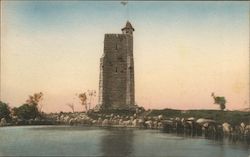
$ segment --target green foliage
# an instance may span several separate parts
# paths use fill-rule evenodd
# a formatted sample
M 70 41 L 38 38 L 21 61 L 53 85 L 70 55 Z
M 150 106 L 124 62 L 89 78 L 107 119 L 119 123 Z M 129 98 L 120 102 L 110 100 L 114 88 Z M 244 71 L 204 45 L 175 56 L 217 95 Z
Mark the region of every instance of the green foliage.
M 10 120 L 10 112 L 11 114 L 10 109 L 8 105 L 8 104 L 5 103 L 0 101 L 0 120 L 3 118 L 7 119 L 5 120 Z
M 32 104 L 37 106 L 40 112 L 42 110 L 43 104 L 41 102 L 43 99 L 43 93 L 41 92 L 37 93 L 33 93 L 35 94 L 29 96 L 29 97 L 26 101 L 27 104 L 32 105 Z
M 162 115 L 166 117 L 177 117 L 181 116 L 181 111 L 179 110 L 169 109 L 157 110 L 155 109 L 151 111 L 150 116 L 153 116 Z
M 22 119 L 26 120 L 33 119 L 40 116 L 39 113 L 38 109 L 36 104 L 23 104 L 23 105 L 17 108 L 13 108 L 14 114 L 15 115 L 19 118 Z
M 152 110 L 152 111 L 149 116 L 156 116 L 161 114 L 162 115 L 168 118 L 176 118 L 174 117 L 186 118 L 193 117 L 197 119 L 200 118 L 204 118 L 216 120 L 217 122 L 222 123 L 227 122 L 233 125 L 238 125 L 242 122 L 249 124 L 250 122 L 250 114 L 249 112 L 233 111 L 229 111 L 211 110 L 189 110 L 185 111 L 168 109 L 163 109 L 165 110 Z
M 223 110 L 225 109 L 226 100 L 225 97 L 214 97 L 214 103 L 220 105 L 220 109 Z

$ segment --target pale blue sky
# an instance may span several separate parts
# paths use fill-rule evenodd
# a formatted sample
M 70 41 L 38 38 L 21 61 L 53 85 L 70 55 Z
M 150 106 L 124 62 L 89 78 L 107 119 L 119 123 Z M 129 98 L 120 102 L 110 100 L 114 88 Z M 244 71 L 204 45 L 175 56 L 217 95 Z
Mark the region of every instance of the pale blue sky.
M 75 28 L 84 25 L 100 28 L 100 25 L 116 25 L 123 24 L 127 18 L 126 9 L 119 1 L 100 1 L 102 2 L 94 1 L 75 1 L 71 2 L 67 1 L 6 1 L 3 6 L 7 14 L 16 15 L 13 17 L 22 20 L 22 26 L 31 31 L 41 29 L 46 31 L 51 29 L 52 31 L 61 30 L 74 31 L 68 28 Z M 237 21 L 241 26 L 245 26 L 246 18 L 248 18 L 249 2 L 170 2 L 161 1 L 157 2 L 147 2 L 149 1 L 139 2 L 133 1 L 129 3 L 129 19 L 134 23 L 140 23 L 145 25 L 149 24 L 154 25 L 159 25 L 164 26 L 178 21 L 180 25 L 184 24 L 188 26 L 199 25 L 209 25 L 213 21 L 219 19 L 218 23 L 224 26 L 227 24 L 234 28 L 236 22 L 232 22 L 232 20 Z
M 77 93 L 90 89 L 98 90 L 99 60 L 103 51 L 103 39 L 105 33 L 121 33 L 120 29 L 125 25 L 126 19 L 130 20 L 135 29 L 134 36 L 134 46 L 136 90 L 136 102 L 147 108 L 217 108 L 210 97 L 211 91 L 228 97 L 228 109 L 234 109 L 245 108 L 249 102 L 248 62 L 249 48 L 249 2 L 186 2 L 182 1 L 168 2 L 161 1 L 157 2 L 143 2 L 135 1 L 129 2 L 127 15 L 126 8 L 118 1 L 72 1 L 4 1 L 2 7 L 2 59 L 1 63 L 2 73 L 2 100 L 8 102 L 13 106 L 17 106 L 24 102 L 29 94 L 40 91 L 45 93 L 45 111 L 54 111 L 67 110 L 65 103 L 72 102 L 79 103 L 72 97 Z

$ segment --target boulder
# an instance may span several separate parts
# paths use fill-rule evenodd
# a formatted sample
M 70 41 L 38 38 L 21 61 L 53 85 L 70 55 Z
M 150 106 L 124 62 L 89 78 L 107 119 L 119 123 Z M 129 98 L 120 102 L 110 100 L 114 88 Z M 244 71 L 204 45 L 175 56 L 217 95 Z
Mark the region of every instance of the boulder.
M 240 132 L 243 136 L 244 134 L 246 125 L 242 122 L 240 125 L 240 129 L 239 127 L 240 131 Z
M 139 123 L 138 119 L 134 119 L 132 123 L 132 126 L 135 127 L 139 127 Z
M 196 119 L 193 117 L 191 117 L 186 120 L 190 121 L 194 121 Z
M 157 129 L 162 129 L 163 127 L 163 126 L 162 122 L 158 122 L 157 127 L 159 128 Z
M 92 124 L 95 125 L 97 124 L 97 120 L 92 120 Z
M 152 129 L 153 128 L 153 124 L 152 120 L 149 120 L 145 122 L 145 123 L 147 127 L 147 128 Z
M 246 125 L 245 127 L 244 134 L 246 135 L 250 135 L 250 125 Z
M 140 128 L 144 128 L 145 126 L 145 120 L 143 119 L 138 119 L 138 124 Z
M 2 118 L 0 122 L 0 126 L 4 126 L 7 125 L 7 122 L 5 118 Z
M 98 126 L 99 125 L 102 125 L 103 120 L 102 119 L 100 116 L 97 121 Z
M 108 126 L 109 124 L 109 123 L 108 119 L 104 119 L 102 123 L 102 126 Z
M 163 118 L 162 114 L 161 116 L 160 114 L 158 117 L 159 120 L 162 120 Z
M 121 119 L 119 119 L 119 125 L 123 125 L 123 120 Z
M 197 120 L 196 123 L 200 124 L 209 123 L 216 123 L 216 121 L 214 120 L 201 118 Z
M 176 121 L 181 121 L 181 118 L 180 117 L 176 117 L 175 120 Z
M 223 133 L 226 135 L 230 134 L 232 130 L 232 129 L 231 125 L 228 123 L 223 123 L 222 125 L 223 129 Z
M 70 125 L 74 125 L 75 124 L 75 120 L 76 119 L 73 118 L 69 119 L 69 123 Z
M 132 121 L 130 120 L 125 120 L 127 121 L 123 121 L 123 125 L 127 126 L 132 125 Z
M 153 121 L 153 128 L 156 129 L 158 128 L 158 121 Z

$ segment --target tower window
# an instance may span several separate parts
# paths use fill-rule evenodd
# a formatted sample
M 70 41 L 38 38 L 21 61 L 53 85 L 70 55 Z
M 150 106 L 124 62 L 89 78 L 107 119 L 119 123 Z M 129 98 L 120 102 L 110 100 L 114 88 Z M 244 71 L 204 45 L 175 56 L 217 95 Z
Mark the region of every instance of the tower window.
M 119 71 L 118 70 L 117 66 L 115 72 Z
M 124 61 L 122 57 L 121 56 L 117 58 L 117 60 L 123 62 Z

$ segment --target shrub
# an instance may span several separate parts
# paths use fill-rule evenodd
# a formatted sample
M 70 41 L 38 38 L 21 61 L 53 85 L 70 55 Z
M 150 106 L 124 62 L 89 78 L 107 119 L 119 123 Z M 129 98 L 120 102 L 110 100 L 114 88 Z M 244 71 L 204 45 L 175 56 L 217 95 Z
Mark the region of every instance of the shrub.
M 17 108 L 13 108 L 14 114 L 15 115 L 20 119 L 29 120 L 29 119 L 33 119 L 40 116 L 39 113 L 38 109 L 36 104 L 23 104 L 23 105 Z
M 5 120 L 10 120 L 11 119 L 10 115 L 11 111 L 10 113 L 10 109 L 8 105 L 8 104 L 5 103 L 0 101 L 0 120 L 3 118 L 7 119 Z

